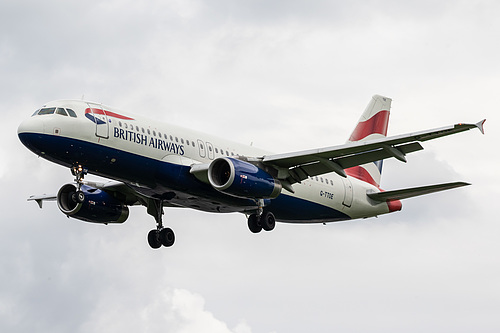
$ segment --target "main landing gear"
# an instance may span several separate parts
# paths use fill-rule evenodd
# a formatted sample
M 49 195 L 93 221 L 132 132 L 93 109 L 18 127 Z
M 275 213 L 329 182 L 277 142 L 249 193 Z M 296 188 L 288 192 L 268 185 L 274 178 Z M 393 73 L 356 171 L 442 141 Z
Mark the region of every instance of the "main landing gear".
M 263 207 L 265 203 L 261 200 L 257 203 L 259 204 L 258 213 L 252 214 L 248 217 L 248 227 L 252 233 L 258 233 L 263 230 L 267 231 L 271 231 L 274 229 L 276 221 L 273 213 L 269 211 L 264 211 Z
M 148 204 L 148 213 L 153 216 L 154 216 L 157 224 L 157 228 L 152 230 L 148 234 L 148 242 L 151 248 L 156 249 L 160 248 L 162 246 L 169 247 L 173 245 L 175 241 L 175 235 L 172 229 L 168 228 L 164 228 L 162 223 L 163 209 L 163 200 L 151 200 Z
M 275 218 L 273 213 L 269 212 L 266 212 L 259 216 L 258 214 L 253 214 L 248 217 L 248 227 L 252 233 L 258 233 L 263 230 L 268 231 L 270 231 L 274 229 L 275 225 Z

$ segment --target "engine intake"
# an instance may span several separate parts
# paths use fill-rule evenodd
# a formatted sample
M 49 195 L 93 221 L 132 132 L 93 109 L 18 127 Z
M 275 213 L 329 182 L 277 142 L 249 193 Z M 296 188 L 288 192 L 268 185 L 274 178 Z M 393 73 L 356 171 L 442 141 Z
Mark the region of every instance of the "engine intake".
M 262 199 L 265 198 L 275 198 L 281 193 L 282 187 L 281 183 L 266 172 L 258 167 L 250 163 L 232 158 L 221 157 L 214 160 L 210 165 L 208 171 L 208 176 L 210 184 L 219 191 L 237 197 Z
M 61 187 L 57 195 L 57 203 L 60 210 L 65 214 L 70 217 L 88 222 L 109 224 L 107 223 L 122 223 L 126 221 L 129 215 L 129 210 L 127 206 L 104 191 L 85 185 L 81 185 L 81 190 L 84 194 L 85 198 L 81 204 L 77 202 L 74 195 L 77 191 L 77 187 L 73 184 L 66 184 Z

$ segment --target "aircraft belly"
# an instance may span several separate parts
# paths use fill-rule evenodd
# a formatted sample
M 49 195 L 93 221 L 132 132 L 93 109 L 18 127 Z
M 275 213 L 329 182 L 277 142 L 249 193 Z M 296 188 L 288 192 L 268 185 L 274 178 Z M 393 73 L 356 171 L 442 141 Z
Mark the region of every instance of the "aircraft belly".
M 30 142 L 29 148 L 39 155 L 54 162 L 68 167 L 78 163 L 88 169 L 89 173 L 124 182 L 132 186 L 137 192 L 150 197 L 163 198 L 166 205 L 176 207 L 185 207 L 210 212 L 228 213 L 233 212 L 252 213 L 257 209 L 255 200 L 234 197 L 221 193 L 209 185 L 198 180 L 189 172 L 190 166 L 182 165 L 159 160 L 103 145 L 61 136 L 25 133 L 21 139 L 24 142 Z M 342 199 L 340 193 L 335 188 L 329 189 L 336 200 L 330 200 L 321 187 L 301 185 L 294 186 L 298 189 L 296 195 L 289 194 L 285 191 L 275 199 L 265 201 L 269 202 L 266 208 L 273 212 L 277 220 L 282 222 L 305 223 L 332 222 L 351 219 L 348 209 L 340 204 L 337 198 Z

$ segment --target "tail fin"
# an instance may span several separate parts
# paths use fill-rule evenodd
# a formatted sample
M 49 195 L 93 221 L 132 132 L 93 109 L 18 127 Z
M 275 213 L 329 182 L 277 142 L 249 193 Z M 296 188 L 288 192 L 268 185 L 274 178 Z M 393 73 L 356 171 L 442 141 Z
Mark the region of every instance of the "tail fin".
M 360 118 L 348 141 L 349 142 L 366 141 L 386 137 L 387 133 L 390 111 L 392 99 L 378 95 L 374 95 Z M 380 161 L 369 163 L 354 167 L 345 170 L 348 175 L 369 183 L 378 187 L 380 186 L 382 167 L 382 159 Z

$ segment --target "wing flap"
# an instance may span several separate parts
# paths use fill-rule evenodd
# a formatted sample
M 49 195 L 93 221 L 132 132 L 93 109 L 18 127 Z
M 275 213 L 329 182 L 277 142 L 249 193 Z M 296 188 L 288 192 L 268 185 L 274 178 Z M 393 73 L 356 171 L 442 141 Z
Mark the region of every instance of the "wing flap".
M 451 189 L 470 185 L 469 183 L 463 182 L 450 182 L 452 183 L 447 183 L 425 186 L 404 189 L 372 193 L 367 193 L 367 196 L 372 199 L 377 201 L 400 200 L 409 198 L 428 194 Z

